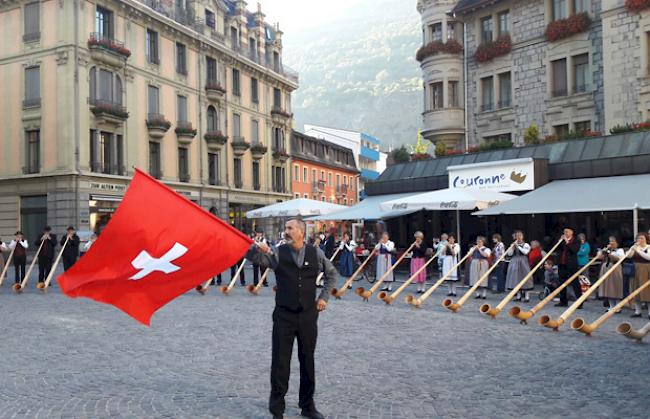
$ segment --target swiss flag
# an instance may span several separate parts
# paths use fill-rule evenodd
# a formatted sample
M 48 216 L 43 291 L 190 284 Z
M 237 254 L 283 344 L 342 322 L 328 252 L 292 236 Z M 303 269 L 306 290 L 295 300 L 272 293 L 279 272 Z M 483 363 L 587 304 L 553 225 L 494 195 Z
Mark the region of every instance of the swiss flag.
M 241 259 L 252 242 L 248 237 L 146 174 L 137 170 L 120 206 L 100 236 L 87 253 L 73 267 L 57 279 L 65 295 L 75 298 L 81 296 L 116 306 L 143 324 L 149 325 L 152 314 L 168 302 L 221 272 Z

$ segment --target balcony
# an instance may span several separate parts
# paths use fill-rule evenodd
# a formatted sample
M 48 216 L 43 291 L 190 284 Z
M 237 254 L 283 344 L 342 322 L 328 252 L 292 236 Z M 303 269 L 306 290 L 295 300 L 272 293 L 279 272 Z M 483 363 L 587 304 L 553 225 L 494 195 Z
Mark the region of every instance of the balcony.
M 222 146 L 227 142 L 228 137 L 220 131 L 209 131 L 204 134 L 204 138 L 209 148 L 218 149 Z
M 226 93 L 226 89 L 218 83 L 214 82 L 208 82 L 205 87 L 206 95 L 209 101 L 217 101 L 222 98 Z
M 41 104 L 41 98 L 31 98 L 29 99 L 24 99 L 23 102 L 23 109 L 40 108 Z
M 377 179 L 379 176 L 379 172 L 373 170 L 367 169 L 362 168 L 361 171 L 360 177 L 362 181 L 369 181 Z
M 266 154 L 268 149 L 265 145 L 257 143 L 258 144 L 253 144 L 250 149 L 253 159 L 258 160 L 259 160 Z
M 427 139 L 440 136 L 463 136 L 465 131 L 464 124 L 464 110 L 461 108 L 443 108 L 441 109 L 431 110 L 423 113 L 423 128 L 422 135 Z
M 274 148 L 273 153 L 273 157 L 274 159 L 283 163 L 287 161 L 288 160 L 290 156 L 289 155 L 284 148 Z
M 315 194 L 319 193 L 319 191 L 320 191 L 318 182 L 314 181 L 316 182 L 312 182 L 312 193 Z
M 30 165 L 22 167 L 22 173 L 25 174 L 35 174 L 40 172 L 40 168 L 38 164 L 30 164 Z
M 336 188 L 336 196 L 337 198 L 341 198 L 347 195 L 348 191 L 348 185 L 343 184 L 341 185 L 337 185 Z
M 193 128 L 191 122 L 183 121 L 178 121 L 175 130 L 179 143 L 187 145 L 191 143 L 194 137 L 196 136 L 197 130 Z
M 89 100 L 91 113 L 93 113 L 98 124 L 111 124 L 117 126 L 121 125 L 129 117 L 129 113 L 127 112 L 125 107 L 118 103 L 101 100 Z
M 155 113 L 149 113 L 146 122 L 147 127 L 151 138 L 158 139 L 163 138 L 165 134 L 171 126 L 171 124 L 163 115 Z
M 379 161 L 380 157 L 379 151 L 378 151 L 364 146 L 360 146 L 360 156 L 361 156 L 369 160 L 376 161 L 374 162 Z
M 246 142 L 244 138 L 239 136 L 237 137 L 233 137 L 233 140 L 231 144 L 233 151 L 234 156 L 237 157 L 242 157 L 245 153 L 250 147 L 250 143 Z
M 87 43 L 91 57 L 95 60 L 110 66 L 120 68 L 125 66 L 127 60 L 131 54 L 130 50 L 126 48 L 122 42 L 109 38 L 102 34 L 93 31 L 90 35 Z
M 272 120 L 274 123 L 283 125 L 288 123 L 291 119 L 293 116 L 293 114 L 288 112 L 287 111 L 283 109 L 278 107 L 274 107 L 271 111 Z

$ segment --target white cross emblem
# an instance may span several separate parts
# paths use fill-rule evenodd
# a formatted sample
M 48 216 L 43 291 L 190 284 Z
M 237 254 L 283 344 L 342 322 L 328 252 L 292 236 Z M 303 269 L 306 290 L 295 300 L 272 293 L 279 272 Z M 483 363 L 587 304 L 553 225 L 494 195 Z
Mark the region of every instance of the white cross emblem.
M 153 258 L 148 252 L 143 250 L 139 254 L 131 263 L 136 269 L 141 269 L 140 271 L 128 279 L 134 280 L 138 280 L 146 276 L 155 271 L 160 271 L 168 274 L 180 270 L 181 268 L 171 263 L 173 261 L 185 254 L 189 250 L 184 246 L 176 241 L 173 247 L 169 250 L 160 258 Z

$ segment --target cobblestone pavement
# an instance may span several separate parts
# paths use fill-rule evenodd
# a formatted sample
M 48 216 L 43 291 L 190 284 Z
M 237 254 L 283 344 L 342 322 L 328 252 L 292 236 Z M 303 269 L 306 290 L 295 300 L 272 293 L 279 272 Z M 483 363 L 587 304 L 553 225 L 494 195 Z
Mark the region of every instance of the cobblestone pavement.
M 473 298 L 455 315 L 440 306 L 445 290 L 435 292 L 420 311 L 399 301 L 390 307 L 374 298 L 366 304 L 350 291 L 341 301 L 331 301 L 327 311 L 320 316 L 317 355 L 317 406 L 328 417 L 346 418 L 577 417 L 650 417 L 650 344 L 637 344 L 616 334 L 614 328 L 622 321 L 632 320 L 638 328 L 649 319 L 629 319 L 628 312 L 615 316 L 589 339 L 565 326 L 557 334 L 534 323 L 522 327 L 504 311 L 495 321 L 480 314 Z M 273 292 L 267 287 L 258 298 L 249 296 L 239 285 L 228 298 L 211 288 L 205 297 L 190 291 L 156 313 L 151 328 L 145 328 L 114 308 L 85 299 L 72 300 L 62 295 L 56 287 L 43 296 L 31 282 L 25 294 L 13 295 L 6 281 L 0 292 L 0 418 L 27 417 L 49 418 L 156 417 L 269 418 L 266 408 L 269 386 L 271 319 Z M 293 370 L 287 402 L 287 418 L 297 417 L 298 365 L 294 350 Z M 579 314 L 591 321 L 602 313 L 601 302 L 591 301 Z M 488 295 L 488 302 L 497 303 L 500 296 Z M 561 312 L 553 306 L 547 311 L 556 315 Z

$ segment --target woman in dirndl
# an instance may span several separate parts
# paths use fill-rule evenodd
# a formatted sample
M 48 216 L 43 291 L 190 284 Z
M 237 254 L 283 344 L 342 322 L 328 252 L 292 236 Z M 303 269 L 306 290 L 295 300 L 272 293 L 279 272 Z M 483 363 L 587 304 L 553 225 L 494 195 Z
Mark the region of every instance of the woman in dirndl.
M 474 285 L 485 275 L 489 268 L 489 264 L 488 259 L 491 254 L 491 250 L 485 246 L 486 241 L 483 236 L 478 236 L 476 239 L 476 243 L 472 255 L 472 259 L 469 270 L 470 272 L 470 286 Z M 486 300 L 488 281 L 483 281 L 477 290 L 475 297 L 477 299 L 481 298 Z
M 353 239 L 352 241 L 348 232 L 344 232 L 342 240 L 339 246 L 339 251 L 340 255 L 339 266 L 340 275 L 344 277 L 349 277 L 353 274 L 354 268 L 354 252 L 357 246 Z
M 650 246 L 648 236 L 646 233 L 638 233 L 636 242 L 634 247 L 635 251 L 632 257 L 635 268 L 635 275 L 630 292 L 635 290 L 650 280 Z M 648 316 L 650 319 L 650 287 L 646 287 L 641 293 L 636 296 L 635 303 L 635 312 L 631 317 L 641 317 L 641 303 L 647 303 L 648 311 Z
M 392 253 L 395 248 L 394 242 L 390 241 L 388 232 L 384 232 L 379 243 L 374 247 L 378 251 L 376 265 L 376 277 L 378 281 L 383 275 L 388 271 L 392 265 Z M 392 270 L 384 279 L 385 284 L 381 291 L 392 291 L 392 283 L 395 281 Z
M 506 288 L 510 290 L 514 289 L 519 283 L 530 271 L 530 265 L 528 257 L 531 248 L 529 244 L 524 241 L 524 236 L 522 231 L 518 230 L 515 233 L 515 244 L 509 248 L 506 254 L 511 257 L 507 272 L 506 281 Z M 532 275 L 521 288 L 514 301 L 522 301 L 522 290 L 524 294 L 524 302 L 530 302 L 530 292 L 534 287 L 534 283 Z
M 598 291 L 600 296 L 608 301 L 609 307 L 606 311 L 612 310 L 623 297 L 623 278 L 622 267 L 620 264 L 612 273 L 609 277 L 600 287 Z M 618 260 L 625 257 L 625 251 L 618 247 L 618 240 L 614 237 L 610 235 L 608 245 L 598 252 L 599 259 L 603 261 L 599 274 L 599 278 L 605 274 Z M 620 309 L 615 312 L 620 313 Z
M 425 265 L 426 247 L 424 240 L 424 236 L 422 232 L 418 231 L 414 234 L 415 242 L 412 252 L 410 267 L 410 275 L 412 276 Z M 418 286 L 417 293 L 424 293 L 424 291 L 427 273 L 426 268 L 421 270 L 414 279 L 414 281 Z
M 442 276 L 449 274 L 446 280 L 449 290 L 448 296 L 456 296 L 456 284 L 459 279 L 458 274 L 458 268 L 452 270 L 459 260 L 460 254 L 460 245 L 455 242 L 455 236 L 450 235 L 441 250 L 442 266 Z

